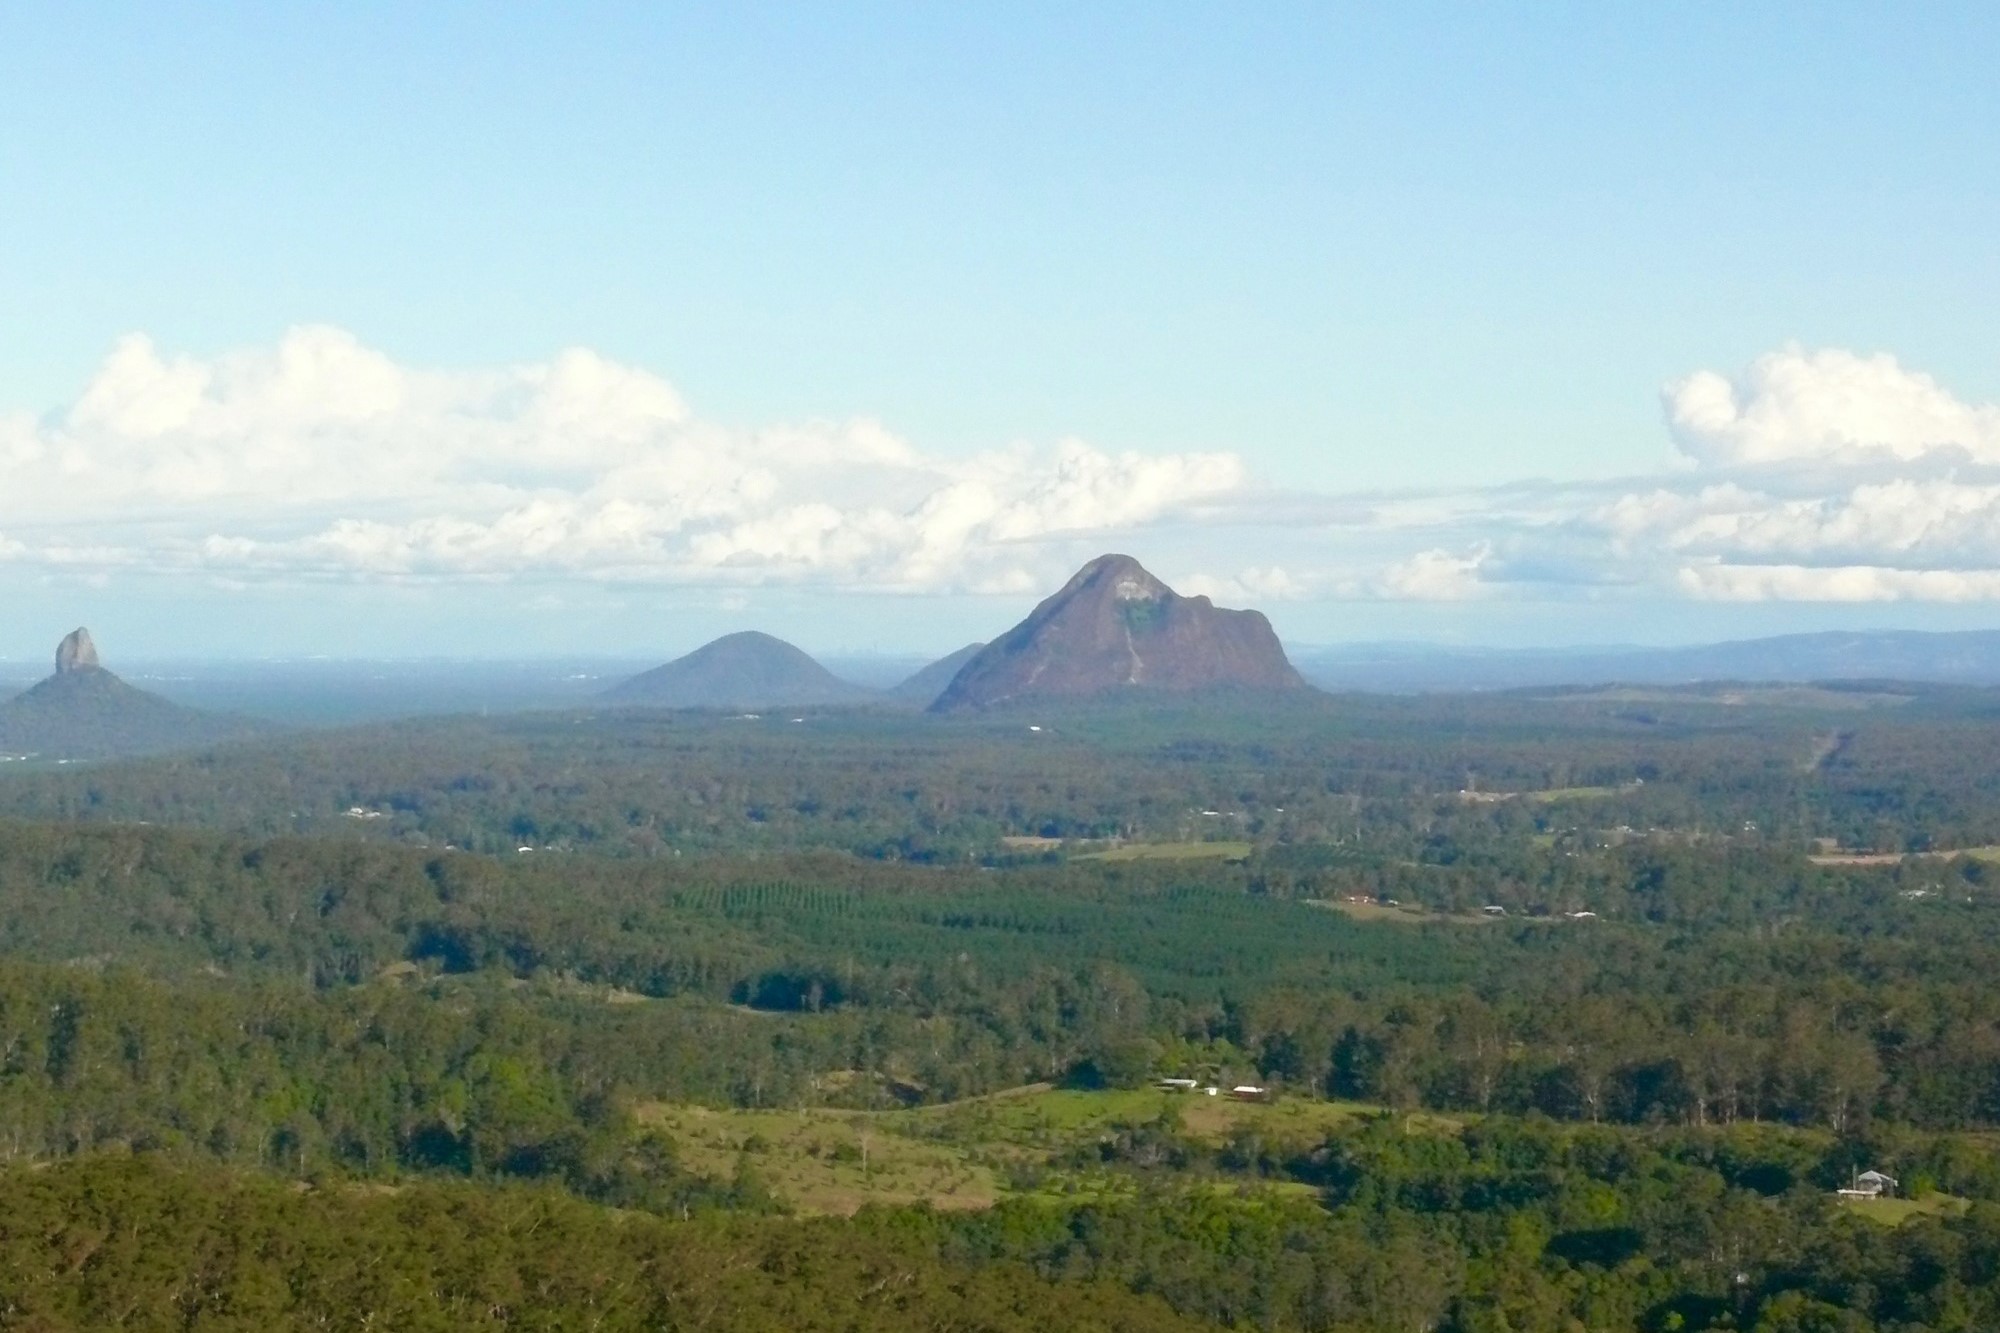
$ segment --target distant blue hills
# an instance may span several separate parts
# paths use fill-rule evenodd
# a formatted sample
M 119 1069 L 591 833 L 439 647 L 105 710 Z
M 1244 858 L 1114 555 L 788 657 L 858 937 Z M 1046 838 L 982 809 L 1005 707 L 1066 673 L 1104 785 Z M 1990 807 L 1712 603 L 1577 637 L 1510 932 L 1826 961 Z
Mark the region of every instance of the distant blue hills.
M 1712 682 L 1775 683 L 1888 680 L 1940 685 L 2000 686 L 2000 631 L 1923 632 L 1857 631 L 1805 634 L 1669 648 L 1629 646 L 1516 650 L 1413 643 L 1369 643 L 1288 649 L 1291 660 L 1308 682 L 1324 690 L 1403 694 L 1575 687 L 1608 684 L 1673 686 Z M 503 662 L 434 659 L 426 661 L 179 662 L 139 675 L 146 686 L 178 704 L 306 726 L 339 725 L 418 715 L 587 707 L 603 703 L 606 689 L 641 672 L 645 663 L 610 659 Z M 970 647 L 924 667 L 916 658 L 827 659 L 840 688 L 821 692 L 817 701 L 920 709 L 941 691 L 970 654 Z M 0 728 L 0 749 L 51 749 L 51 727 L 74 740 L 87 720 L 41 696 L 10 699 L 40 674 L 24 663 L 0 670 Z M 146 734 L 149 749 L 183 737 L 159 715 L 136 727 L 133 700 L 79 699 L 68 701 L 100 724 L 115 713 L 119 724 L 103 730 Z M 123 744 L 82 749 L 125 751 L 134 735 Z M 693 699 L 671 698 L 666 706 L 696 706 Z M 826 681 L 816 666 L 809 675 L 822 686 Z
M 1514 650 L 1417 644 L 1360 644 L 1290 650 L 1294 662 L 1309 682 L 1327 690 L 1417 693 L 1610 684 L 1681 685 L 1709 681 L 1760 683 L 1873 680 L 1966 685 L 2000 685 L 2000 630 L 1944 632 L 1892 631 L 1833 631 L 1670 648 L 1626 646 Z

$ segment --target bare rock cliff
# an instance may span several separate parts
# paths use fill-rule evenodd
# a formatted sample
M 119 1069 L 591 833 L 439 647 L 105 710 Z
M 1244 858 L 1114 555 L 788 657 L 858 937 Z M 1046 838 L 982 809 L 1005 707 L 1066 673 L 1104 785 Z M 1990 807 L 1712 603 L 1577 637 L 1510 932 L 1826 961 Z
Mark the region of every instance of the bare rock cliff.
M 88 630 L 80 627 L 63 638 L 57 647 L 55 667 L 58 675 L 81 671 L 98 669 L 100 665 L 96 648 Z

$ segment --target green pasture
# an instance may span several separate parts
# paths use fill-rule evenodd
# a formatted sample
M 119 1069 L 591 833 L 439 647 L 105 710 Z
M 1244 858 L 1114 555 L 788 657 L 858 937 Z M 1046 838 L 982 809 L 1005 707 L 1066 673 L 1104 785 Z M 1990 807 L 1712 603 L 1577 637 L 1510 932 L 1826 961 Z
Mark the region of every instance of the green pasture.
M 674 1141 L 683 1166 L 726 1179 L 746 1170 L 779 1198 L 801 1213 L 847 1215 L 864 1205 L 925 1203 L 941 1209 L 986 1208 L 1006 1194 L 1118 1194 L 1134 1187 L 1122 1174 L 1063 1166 L 1066 1157 L 1122 1125 L 1146 1124 L 1168 1114 L 1178 1115 L 1182 1134 L 1196 1142 L 1218 1147 L 1240 1131 L 1251 1130 L 1268 1144 L 1311 1146 L 1343 1122 L 1384 1112 L 1379 1106 L 1298 1098 L 1258 1104 L 1159 1089 L 1076 1091 L 1041 1084 L 941 1106 L 881 1112 L 824 1109 L 750 1110 L 658 1103 L 641 1111 L 641 1122 L 663 1129 Z M 1412 1119 L 1412 1129 L 1451 1129 L 1460 1121 L 1420 1114 Z
M 1483 913 L 1445 913 L 1428 911 L 1420 906 L 1383 904 L 1370 901 L 1355 902 L 1343 900 L 1305 900 L 1319 907 L 1337 911 L 1357 921 L 1417 925 L 1432 923 L 1467 925 L 1486 925 L 1504 921 L 1508 918 L 1487 915 Z
M 1841 1199 L 1842 1206 L 1856 1214 L 1886 1226 L 1895 1226 L 1921 1216 L 1948 1216 L 1963 1213 L 1969 1206 L 1968 1200 L 1949 1195 L 1933 1193 L 1918 1199 L 1899 1198 Z

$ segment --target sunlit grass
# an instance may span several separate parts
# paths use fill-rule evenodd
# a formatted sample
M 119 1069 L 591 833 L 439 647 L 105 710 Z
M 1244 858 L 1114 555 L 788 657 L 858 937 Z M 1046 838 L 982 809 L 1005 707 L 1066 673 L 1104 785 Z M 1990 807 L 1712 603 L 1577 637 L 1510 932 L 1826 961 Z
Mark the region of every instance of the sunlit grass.
M 1968 1201 L 1955 1196 L 1933 1193 L 1919 1199 L 1893 1198 L 1861 1199 L 1841 1199 L 1842 1205 L 1859 1215 L 1887 1226 L 1899 1225 L 1915 1217 L 1957 1215 L 1969 1207 Z
M 1113 1197 L 1136 1188 L 1128 1174 L 1064 1164 L 1115 1127 L 1177 1116 L 1184 1138 L 1214 1148 L 1247 1130 L 1269 1144 L 1309 1148 L 1345 1122 L 1386 1113 L 1381 1106 L 1300 1098 L 1258 1103 L 1153 1089 L 1089 1091 L 1058 1089 L 1043 1084 L 952 1104 L 894 1111 L 719 1109 L 661 1102 L 641 1109 L 640 1119 L 669 1133 L 686 1168 L 727 1180 L 746 1167 L 777 1197 L 801 1213 L 846 1215 L 867 1204 L 925 1203 L 944 1209 L 983 1208 L 1008 1195 Z M 1450 1132 L 1464 1122 L 1421 1112 L 1409 1118 L 1413 1132 Z

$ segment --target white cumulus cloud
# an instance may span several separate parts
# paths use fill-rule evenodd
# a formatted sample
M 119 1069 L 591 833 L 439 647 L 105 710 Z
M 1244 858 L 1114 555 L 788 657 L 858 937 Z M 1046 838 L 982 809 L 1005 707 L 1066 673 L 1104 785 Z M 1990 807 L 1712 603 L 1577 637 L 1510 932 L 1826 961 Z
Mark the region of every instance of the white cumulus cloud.
M 530 572 L 616 580 L 756 582 L 781 578 L 907 590 L 1016 586 L 1042 544 L 1131 529 L 1215 503 L 1246 485 L 1246 468 L 1235 454 L 1105 452 L 1076 439 L 949 458 L 925 453 L 873 420 L 810 421 L 741 432 L 699 419 L 667 380 L 579 348 L 540 363 L 469 370 L 409 369 L 338 328 L 302 327 L 271 345 L 204 359 L 164 354 L 142 334 L 120 340 L 71 407 L 46 419 L 0 416 L 0 521 L 16 534 L 12 557 L 67 564 L 199 570 L 225 577 L 490 578 Z
M 1176 580 L 1174 587 L 1186 596 L 1205 596 L 1223 606 L 1242 606 L 1274 601 L 1292 601 L 1308 598 L 1320 590 L 1307 581 L 1278 566 L 1254 566 L 1243 569 L 1233 575 L 1219 576 L 1197 573 Z
M 1666 586 L 1686 596 L 1710 600 L 1860 602 L 1899 601 L 1966 602 L 2000 597 L 2000 406 L 1965 402 L 1924 373 L 1904 368 L 1893 356 L 1790 347 L 1763 356 L 1736 377 L 1705 370 L 1668 386 L 1663 395 L 1669 429 L 1678 447 L 1698 465 L 1691 478 L 1673 479 L 1599 503 L 1575 525 L 1603 535 L 1612 559 L 1672 572 Z
M 1663 397 L 1672 437 L 1689 457 L 1708 465 L 1755 465 L 1882 454 L 1905 460 L 1953 449 L 1981 462 L 2000 462 L 2000 405 L 1966 405 L 1928 375 L 1903 368 L 1892 355 L 1865 356 L 1837 348 L 1810 352 L 1791 346 L 1762 356 L 1734 379 L 1705 369 L 1667 386 Z
M 2000 600 L 2000 407 L 1967 401 L 1889 356 L 1791 347 L 1768 354 L 1734 376 L 1704 370 L 1667 387 L 1662 397 L 1670 436 L 1692 465 L 1620 487 L 1536 483 L 1377 501 L 1366 540 L 1400 549 L 1355 584 L 1352 560 L 1331 573 L 1286 560 L 1324 593 L 1422 601 L 1531 596 L 1685 597 L 1706 600 L 1855 602 Z
M 1488 591 L 1481 577 L 1481 569 L 1492 557 L 1492 545 L 1482 542 L 1465 551 L 1457 552 L 1444 549 L 1424 550 L 1390 566 L 1381 573 L 1376 585 L 1378 594 L 1390 598 L 1417 601 L 1460 601 L 1479 596 Z
M 1405 495 L 1321 496 L 1257 487 L 1236 453 L 1109 451 L 1073 438 L 951 456 L 925 450 L 874 419 L 808 420 L 740 430 L 704 419 L 659 375 L 577 347 L 519 366 L 412 368 L 337 328 L 302 326 L 269 345 L 202 358 L 168 352 L 139 334 L 118 341 L 71 405 L 46 415 L 0 412 L 0 562 L 78 577 L 160 571 L 218 582 L 560 579 L 731 587 L 776 582 L 891 592 L 1031 593 L 1052 587 L 1080 558 L 1126 545 L 1127 533 L 1185 570 L 1182 588 L 1232 606 L 1329 598 L 1430 602 L 1572 596 L 1764 601 L 2000 600 L 2000 406 L 1968 401 L 1889 355 L 1783 347 L 1731 375 L 1704 369 L 1664 388 L 1665 425 L 1685 464 L 1626 484 L 1539 483 Z

